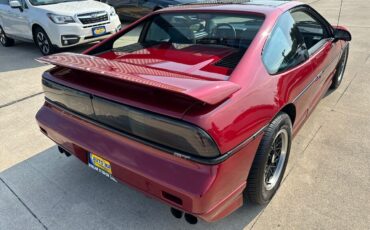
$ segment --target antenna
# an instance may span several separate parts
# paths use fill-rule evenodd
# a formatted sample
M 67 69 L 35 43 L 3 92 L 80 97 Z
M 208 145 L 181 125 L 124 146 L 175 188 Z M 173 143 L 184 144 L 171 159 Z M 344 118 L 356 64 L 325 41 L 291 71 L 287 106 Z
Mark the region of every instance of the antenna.
M 341 14 L 343 2 L 343 0 L 341 0 L 341 2 L 338 16 L 337 23 L 337 27 L 339 24 L 339 22 Z

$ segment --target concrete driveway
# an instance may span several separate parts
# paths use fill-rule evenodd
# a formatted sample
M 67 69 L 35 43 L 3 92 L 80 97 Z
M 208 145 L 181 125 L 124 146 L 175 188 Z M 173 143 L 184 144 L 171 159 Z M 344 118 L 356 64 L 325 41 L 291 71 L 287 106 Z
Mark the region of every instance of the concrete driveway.
M 32 44 L 19 43 L 15 47 L 7 48 L 0 47 L 0 229 L 178 229 L 350 229 L 369 229 L 370 219 L 370 84 L 370 5 L 367 0 L 344 0 L 339 24 L 348 26 L 353 35 L 347 69 L 344 80 L 339 89 L 326 95 L 294 141 L 290 159 L 283 183 L 273 200 L 265 208 L 248 204 L 220 222 L 210 224 L 201 222 L 194 226 L 189 225 L 182 220 L 175 219 L 170 215 L 168 207 L 139 193 L 125 185 L 115 183 L 85 166 L 74 157 L 67 158 L 57 152 L 56 146 L 39 132 L 34 117 L 36 112 L 43 102 L 40 80 L 41 73 L 48 68 L 32 60 L 40 55 L 38 51 Z M 340 4 L 339 0 L 317 0 L 310 4 L 336 25 Z M 71 51 L 80 52 L 86 46 Z

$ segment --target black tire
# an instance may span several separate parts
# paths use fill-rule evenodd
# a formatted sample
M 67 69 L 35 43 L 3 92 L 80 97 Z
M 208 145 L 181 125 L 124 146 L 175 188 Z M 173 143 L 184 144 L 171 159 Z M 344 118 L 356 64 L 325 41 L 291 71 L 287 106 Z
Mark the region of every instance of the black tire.
M 344 74 L 348 58 L 349 50 L 349 46 L 348 44 L 346 48 L 345 48 L 339 61 L 336 68 L 336 72 L 333 77 L 331 87 L 330 85 L 330 89 L 337 89 L 340 85 L 343 79 Z
M 5 33 L 5 32 L 1 26 L 0 27 L 0 42 L 2 46 L 6 47 L 13 46 L 15 43 L 14 39 L 12 39 L 8 37 L 7 36 Z
M 279 113 L 276 117 L 267 127 L 264 131 L 264 134 L 257 151 L 247 180 L 247 187 L 245 194 L 251 202 L 259 204 L 265 204 L 269 202 L 276 192 L 279 187 L 285 171 L 289 156 L 292 136 L 292 125 L 289 116 L 285 113 Z M 277 154 L 278 150 L 278 138 L 281 138 L 280 154 Z M 265 181 L 274 179 L 274 184 Z M 282 152 L 284 142 L 284 153 Z M 285 139 L 283 141 L 283 135 Z M 272 165 L 276 163 L 276 166 Z M 274 174 L 275 172 L 280 174 Z M 273 172 L 275 166 L 275 171 Z
M 52 54 L 56 52 L 56 48 L 51 42 L 47 34 L 41 27 L 37 27 L 34 31 L 34 41 L 36 45 L 39 49 L 42 54 L 44 55 L 48 55 Z

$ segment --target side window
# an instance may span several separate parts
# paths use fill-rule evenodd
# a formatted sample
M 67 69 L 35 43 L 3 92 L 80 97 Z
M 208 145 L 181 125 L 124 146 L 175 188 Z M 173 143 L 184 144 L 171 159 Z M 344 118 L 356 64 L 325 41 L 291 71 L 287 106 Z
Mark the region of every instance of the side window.
M 9 1 L 7 0 L 0 0 L 0 5 L 9 5 Z
M 140 23 L 142 24 L 135 27 L 135 28 L 122 35 L 122 36 L 115 40 L 113 44 L 113 49 L 117 49 L 130 45 L 134 44 L 139 43 L 140 36 L 143 29 L 144 23 Z
M 306 48 L 303 39 L 296 26 L 294 21 L 289 12 L 286 12 L 280 17 L 271 34 L 264 48 L 262 56 L 263 63 L 270 74 L 276 74 L 294 67 L 305 61 L 308 57 L 307 49 Z
M 292 16 L 299 30 L 303 37 L 308 50 L 311 53 L 315 52 L 323 43 L 319 42 L 321 41 L 325 41 L 323 40 L 328 37 L 328 33 L 327 30 L 324 25 L 323 25 L 316 19 L 308 13 L 304 11 L 300 10 L 291 13 Z
M 154 19 L 150 24 L 145 38 L 145 42 L 156 42 L 169 41 L 170 37 L 167 31 L 165 30 L 164 25 L 168 25 L 168 21 L 167 23 L 163 23 L 166 22 L 161 16 L 158 16 L 154 18 Z
M 145 38 L 145 42 L 165 42 L 178 43 L 183 44 L 192 43 L 194 36 L 194 32 L 191 27 L 191 24 L 189 19 L 183 16 L 163 15 L 157 15 L 154 19 L 150 25 L 147 34 Z

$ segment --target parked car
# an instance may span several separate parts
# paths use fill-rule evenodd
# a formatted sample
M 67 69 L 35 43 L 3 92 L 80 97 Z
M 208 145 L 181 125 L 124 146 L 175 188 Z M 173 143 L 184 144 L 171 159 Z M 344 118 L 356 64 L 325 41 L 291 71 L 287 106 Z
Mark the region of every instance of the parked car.
M 89 166 L 115 181 L 123 182 L 169 205 L 174 216 L 180 218 L 184 215 L 188 223 L 196 223 L 199 218 L 208 221 L 216 221 L 228 215 L 241 206 L 247 196 L 251 202 L 262 204 L 269 202 L 279 187 L 288 161 L 292 140 L 327 90 L 337 88 L 342 81 L 348 55 L 351 35 L 344 27 L 331 25 L 311 7 L 300 2 L 262 1 L 254 1 L 243 3 L 227 4 L 217 3 L 172 7 L 156 11 L 138 21 L 82 54 L 64 53 L 38 58 L 42 62 L 57 66 L 44 73 L 42 79 L 46 101 L 36 116 L 41 131 L 58 145 L 60 151 L 68 155 L 73 154 Z
M 128 21 L 133 21 L 138 19 L 152 12 L 166 7 L 180 5 L 184 4 L 199 1 L 197 0 L 141 0 L 101 0 L 104 2 L 112 6 L 116 9 L 117 13 L 123 20 Z
M 57 48 L 62 48 L 74 46 L 85 43 L 101 40 L 120 30 L 121 24 L 114 8 L 106 4 L 90 0 L 0 0 L 0 43 L 4 46 L 10 46 L 14 45 L 14 40 L 21 40 L 35 43 L 43 54 L 47 55 L 55 52 Z

